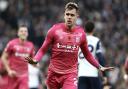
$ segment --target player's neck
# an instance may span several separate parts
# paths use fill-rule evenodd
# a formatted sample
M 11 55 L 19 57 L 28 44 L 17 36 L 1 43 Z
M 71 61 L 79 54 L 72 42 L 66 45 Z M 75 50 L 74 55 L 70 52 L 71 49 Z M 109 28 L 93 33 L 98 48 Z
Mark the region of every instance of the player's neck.
M 68 26 L 66 25 L 68 31 L 72 31 L 75 26 L 76 25 L 70 26 Z
M 19 38 L 21 44 L 22 44 L 27 40 L 25 39 L 21 39 Z
M 93 33 L 87 33 L 87 35 L 93 35 Z

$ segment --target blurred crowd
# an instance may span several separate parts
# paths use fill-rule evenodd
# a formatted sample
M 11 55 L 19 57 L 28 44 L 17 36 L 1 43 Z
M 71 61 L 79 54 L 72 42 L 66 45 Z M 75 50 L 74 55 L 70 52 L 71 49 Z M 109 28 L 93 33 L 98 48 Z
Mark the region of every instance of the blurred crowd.
M 26 24 L 28 26 L 29 30 L 29 40 L 30 40 L 35 44 L 36 50 L 39 49 L 39 48 L 44 40 L 46 34 L 49 28 L 54 24 L 63 21 L 63 13 L 65 4 L 70 1 L 74 1 L 77 2 L 80 8 L 80 15 L 76 23 L 78 25 L 84 26 L 84 23 L 88 20 L 93 20 L 95 23 L 96 28 L 95 31 L 95 35 L 99 37 L 100 38 L 104 48 L 104 55 L 106 59 L 106 62 L 108 66 L 114 66 L 115 68 L 116 69 L 108 74 L 109 78 L 109 81 L 113 88 L 114 89 L 126 89 L 123 77 L 124 72 L 123 68 L 124 62 L 126 58 L 128 55 L 128 45 L 127 47 L 128 41 L 128 1 L 126 0 L 0 0 L 0 52 L 1 54 L 7 42 L 11 39 L 15 37 L 16 37 L 17 27 L 22 24 Z M 42 74 L 44 79 L 42 79 L 43 83 L 44 84 L 47 68 L 47 66 L 49 62 L 49 58 L 50 52 L 48 52 L 43 59 L 40 64 L 41 64 L 41 68 Z

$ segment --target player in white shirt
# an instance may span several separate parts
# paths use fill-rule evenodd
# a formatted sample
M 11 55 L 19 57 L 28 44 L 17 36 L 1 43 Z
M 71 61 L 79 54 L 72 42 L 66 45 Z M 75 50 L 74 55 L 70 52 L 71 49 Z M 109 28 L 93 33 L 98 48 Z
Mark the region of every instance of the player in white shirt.
M 103 89 L 102 86 L 102 84 L 101 79 L 100 79 L 98 70 L 86 60 L 85 59 L 83 53 L 82 54 L 81 49 L 79 49 L 78 56 L 78 64 L 79 62 L 78 71 L 78 78 L 79 76 L 78 85 L 78 89 Z M 93 36 L 94 28 L 94 23 L 90 21 L 89 21 L 85 24 L 85 28 L 87 35 L 88 47 L 89 49 L 92 53 L 97 59 L 102 66 L 104 66 L 105 65 L 105 61 L 102 53 L 102 48 L 100 40 L 98 37 Z

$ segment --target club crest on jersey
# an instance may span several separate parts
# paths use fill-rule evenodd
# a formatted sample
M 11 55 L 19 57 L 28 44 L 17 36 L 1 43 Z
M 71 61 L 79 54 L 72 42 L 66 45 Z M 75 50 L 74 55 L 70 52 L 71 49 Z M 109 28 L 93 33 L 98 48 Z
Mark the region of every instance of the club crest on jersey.
M 80 37 L 76 37 L 75 40 L 76 43 L 79 43 L 80 41 Z

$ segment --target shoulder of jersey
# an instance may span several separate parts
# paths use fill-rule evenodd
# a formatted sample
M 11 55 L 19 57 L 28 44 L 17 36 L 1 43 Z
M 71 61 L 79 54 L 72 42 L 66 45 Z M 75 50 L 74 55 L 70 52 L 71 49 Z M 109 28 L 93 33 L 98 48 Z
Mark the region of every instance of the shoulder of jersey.
M 9 43 L 13 44 L 17 43 L 19 39 L 17 38 L 10 40 Z M 34 44 L 30 41 L 27 41 L 27 44 L 32 45 Z
M 51 27 L 49 31 L 53 31 L 58 30 L 58 29 L 63 27 L 64 25 L 64 23 L 59 23 L 55 24 Z

